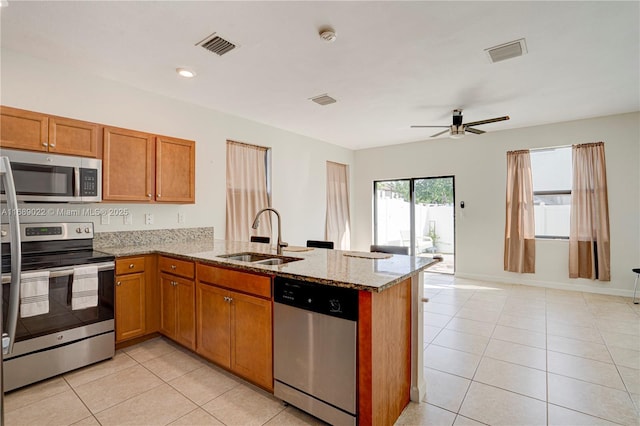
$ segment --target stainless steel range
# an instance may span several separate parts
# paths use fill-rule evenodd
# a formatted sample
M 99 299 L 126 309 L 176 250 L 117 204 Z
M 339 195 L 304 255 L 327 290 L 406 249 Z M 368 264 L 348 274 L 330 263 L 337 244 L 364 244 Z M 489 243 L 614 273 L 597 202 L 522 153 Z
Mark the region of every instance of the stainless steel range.
M 2 244 L 2 274 L 3 324 L 16 323 L 13 351 L 4 357 L 3 366 L 4 390 L 9 391 L 83 366 L 113 357 L 115 344 L 114 321 L 114 256 L 93 250 L 93 223 L 33 223 L 20 225 L 22 253 L 21 304 L 19 309 L 11 309 L 15 319 L 8 318 L 11 293 L 11 279 L 8 273 L 11 269 L 8 225 L 3 225 L 0 231 Z

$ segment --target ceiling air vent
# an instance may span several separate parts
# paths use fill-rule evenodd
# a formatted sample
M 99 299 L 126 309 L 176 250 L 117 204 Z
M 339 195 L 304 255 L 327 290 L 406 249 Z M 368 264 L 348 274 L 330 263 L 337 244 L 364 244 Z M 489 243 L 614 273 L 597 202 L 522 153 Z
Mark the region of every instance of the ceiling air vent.
M 516 57 L 521 56 L 527 53 L 527 49 L 524 37 L 521 39 L 503 44 L 486 49 L 485 50 L 487 53 L 491 62 L 493 63 L 509 59 Z
M 336 102 L 336 99 L 335 99 L 325 94 L 317 96 L 309 99 L 316 103 L 320 105 L 326 105 L 331 104 Z
M 237 47 L 236 45 L 223 38 L 218 36 L 214 33 L 202 41 L 196 44 L 202 47 L 211 52 L 215 53 L 220 56 L 225 54 Z

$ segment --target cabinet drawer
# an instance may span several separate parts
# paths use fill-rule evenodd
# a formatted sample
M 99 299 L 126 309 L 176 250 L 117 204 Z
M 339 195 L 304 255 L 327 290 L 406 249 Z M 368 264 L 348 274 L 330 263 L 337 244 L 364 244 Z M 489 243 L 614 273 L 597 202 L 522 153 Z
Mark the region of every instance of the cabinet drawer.
M 186 261 L 168 257 L 160 256 L 159 259 L 159 269 L 160 271 L 189 278 L 194 278 L 194 263 L 190 261 Z
M 145 268 L 145 257 L 132 257 L 130 258 L 117 259 L 115 264 L 116 266 L 116 275 L 120 275 L 141 272 L 143 272 Z
M 202 282 L 213 284 L 251 294 L 267 298 L 271 298 L 271 277 L 210 266 L 206 265 L 198 264 L 198 280 Z

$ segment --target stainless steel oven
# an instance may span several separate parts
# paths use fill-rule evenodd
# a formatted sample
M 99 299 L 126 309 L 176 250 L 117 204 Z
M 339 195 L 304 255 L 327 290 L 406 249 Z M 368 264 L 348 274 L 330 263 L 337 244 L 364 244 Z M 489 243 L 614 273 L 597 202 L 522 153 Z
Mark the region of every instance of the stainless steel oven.
M 2 149 L 0 155 L 8 157 L 12 168 L 18 202 L 66 202 L 85 203 L 101 201 L 101 191 L 102 161 L 94 158 L 77 157 L 25 151 Z M 5 199 L 4 188 L 0 185 L 0 195 Z
M 93 223 L 37 223 L 39 224 L 20 224 L 22 244 L 22 277 L 31 272 L 48 272 L 47 307 L 46 312 L 24 317 L 17 311 L 15 339 L 12 353 L 4 356 L 3 367 L 4 390 L 9 391 L 77 368 L 113 357 L 115 344 L 114 321 L 114 256 L 92 250 Z M 75 271 L 89 264 L 97 269 L 97 297 L 95 305 L 84 307 L 73 304 Z M 2 275 L 3 323 L 8 324 L 9 301 L 12 294 L 11 277 Z M 9 229 L 2 225 L 3 272 L 9 267 L 8 248 L 5 243 Z

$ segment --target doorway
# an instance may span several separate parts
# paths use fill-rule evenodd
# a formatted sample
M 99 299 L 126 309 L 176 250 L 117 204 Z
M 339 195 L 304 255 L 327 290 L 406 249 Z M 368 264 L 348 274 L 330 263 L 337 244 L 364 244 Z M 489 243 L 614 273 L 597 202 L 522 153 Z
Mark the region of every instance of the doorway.
M 439 177 L 411 178 L 394 180 L 374 181 L 374 243 L 378 245 L 393 245 L 409 247 L 409 253 L 414 256 L 430 256 L 437 253 L 443 257 L 443 261 L 429 268 L 430 272 L 453 274 L 455 270 L 455 176 L 441 176 Z

